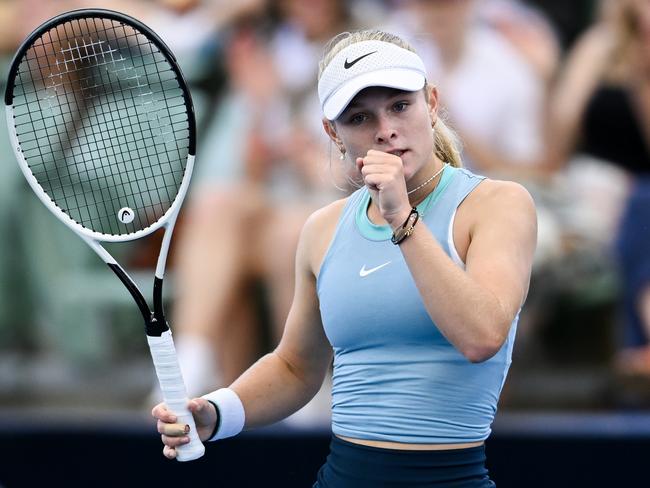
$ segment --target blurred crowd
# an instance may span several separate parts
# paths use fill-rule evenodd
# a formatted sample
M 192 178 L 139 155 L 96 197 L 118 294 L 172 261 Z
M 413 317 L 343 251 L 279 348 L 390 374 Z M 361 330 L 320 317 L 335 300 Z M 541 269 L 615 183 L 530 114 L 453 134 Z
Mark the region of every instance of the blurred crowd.
M 154 29 L 174 51 L 190 84 L 198 121 L 197 167 L 175 236 L 169 272 L 173 282 L 168 308 L 186 383 L 192 395 L 227 384 L 279 340 L 293 294 L 293 261 L 299 232 L 309 213 L 334 199 L 345 197 L 356 185 L 352 169 L 344 167 L 323 131 L 316 89 L 318 63 L 327 40 L 343 30 L 378 28 L 401 35 L 414 46 L 427 65 L 430 82 L 438 87 L 446 120 L 462 140 L 464 165 L 479 174 L 521 182 L 532 193 L 538 207 L 539 241 L 530 294 L 522 318 L 503 404 L 515 407 L 591 407 L 650 406 L 650 179 L 650 3 L 644 0 L 593 0 L 585 2 L 554 2 L 507 0 L 201 0 L 80 1 L 6 0 L 0 2 L 0 85 L 4 80 L 11 56 L 24 37 L 45 19 L 72 8 L 99 6 L 131 14 Z M 0 133 L 0 231 L 3 236 L 0 260 L 0 371 L 10 360 L 22 364 L 34 358 L 63 356 L 78 364 L 110 364 L 117 357 L 145 355 L 140 329 L 128 296 L 88 250 L 40 208 L 20 176 L 5 130 Z M 131 268 L 146 270 L 154 265 L 157 251 L 155 239 L 116 253 Z

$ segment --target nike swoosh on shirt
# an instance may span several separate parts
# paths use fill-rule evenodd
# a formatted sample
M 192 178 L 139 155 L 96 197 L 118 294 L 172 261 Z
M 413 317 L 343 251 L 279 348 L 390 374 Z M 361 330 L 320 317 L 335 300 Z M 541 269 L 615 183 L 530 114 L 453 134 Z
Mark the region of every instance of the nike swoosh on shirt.
M 347 69 L 351 68 L 352 66 L 362 59 L 372 54 L 377 52 L 378 51 L 374 51 L 363 55 L 357 58 L 350 62 L 346 59 L 344 63 L 344 68 Z
M 370 274 L 390 264 L 392 262 L 390 261 L 387 262 L 373 268 L 367 269 L 366 270 L 365 264 L 364 264 L 359 272 L 359 276 L 362 277 L 368 276 Z

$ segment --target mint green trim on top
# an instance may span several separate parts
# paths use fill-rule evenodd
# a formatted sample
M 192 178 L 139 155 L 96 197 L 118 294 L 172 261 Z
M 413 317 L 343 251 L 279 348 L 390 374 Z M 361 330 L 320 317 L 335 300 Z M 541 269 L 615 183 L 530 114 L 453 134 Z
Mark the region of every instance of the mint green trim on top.
M 367 210 L 370 202 L 370 192 L 364 188 L 364 192 L 357 207 L 355 217 L 357 227 L 362 236 L 367 239 L 373 241 L 381 241 L 390 240 L 392 233 L 390 226 L 386 225 L 377 225 L 370 221 L 367 214 Z M 443 171 L 439 182 L 435 189 L 421 202 L 416 207 L 421 217 L 427 214 L 429 209 L 441 196 L 451 180 L 453 175 L 457 172 L 457 168 L 448 165 Z

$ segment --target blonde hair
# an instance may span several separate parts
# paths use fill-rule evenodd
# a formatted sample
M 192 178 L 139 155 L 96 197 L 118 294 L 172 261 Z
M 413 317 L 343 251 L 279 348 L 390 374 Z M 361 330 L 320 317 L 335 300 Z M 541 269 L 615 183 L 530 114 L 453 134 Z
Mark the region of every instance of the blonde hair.
M 327 66 L 340 51 L 353 44 L 358 42 L 374 40 L 377 41 L 389 42 L 409 51 L 416 52 L 414 48 L 406 41 L 397 35 L 378 30 L 358 30 L 360 31 L 344 32 L 339 34 L 334 37 L 326 44 L 323 56 L 319 63 L 319 79 Z M 462 162 L 460 152 L 460 143 L 457 135 L 445 122 L 439 113 L 438 118 L 435 124 L 435 153 L 437 157 L 455 167 L 462 167 Z M 425 96 L 428 102 L 429 96 L 429 91 L 426 83 L 424 89 Z

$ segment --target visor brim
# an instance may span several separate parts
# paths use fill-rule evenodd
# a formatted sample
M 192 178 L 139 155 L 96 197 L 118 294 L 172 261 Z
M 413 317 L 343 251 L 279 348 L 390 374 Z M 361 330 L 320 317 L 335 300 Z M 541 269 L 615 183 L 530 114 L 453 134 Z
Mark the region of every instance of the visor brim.
M 338 118 L 355 96 L 362 90 L 369 87 L 385 87 L 408 91 L 416 91 L 422 89 L 425 84 L 425 77 L 421 72 L 409 69 L 385 69 L 365 73 L 349 80 L 326 100 L 323 106 L 323 112 L 325 117 L 329 120 L 334 120 Z

